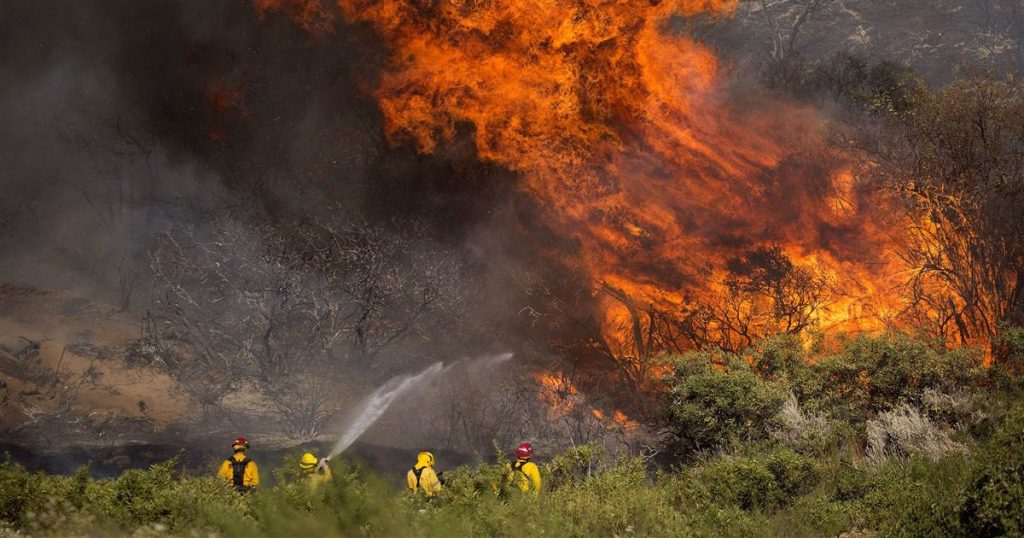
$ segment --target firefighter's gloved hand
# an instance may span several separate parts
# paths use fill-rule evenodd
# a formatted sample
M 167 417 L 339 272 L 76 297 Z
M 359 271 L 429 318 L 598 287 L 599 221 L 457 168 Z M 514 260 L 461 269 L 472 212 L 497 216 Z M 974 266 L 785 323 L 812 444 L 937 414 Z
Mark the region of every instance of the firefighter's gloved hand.
M 318 469 L 322 470 L 323 469 L 327 468 L 329 463 L 329 458 L 325 457 L 326 458 L 321 458 L 318 463 Z

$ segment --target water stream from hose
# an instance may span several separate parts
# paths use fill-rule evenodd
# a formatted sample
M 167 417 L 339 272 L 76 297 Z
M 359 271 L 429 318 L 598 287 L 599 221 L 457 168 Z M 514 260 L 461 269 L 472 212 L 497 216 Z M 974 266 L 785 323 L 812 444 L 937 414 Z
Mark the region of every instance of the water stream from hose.
M 446 367 L 439 361 L 417 374 L 413 375 L 401 375 L 390 379 L 359 403 L 352 414 L 352 418 L 346 426 L 330 454 L 333 457 L 343 452 L 374 424 L 399 397 L 418 387 L 422 387 L 435 376 L 447 371 L 459 363 L 454 363 Z M 498 355 L 483 357 L 479 364 L 486 369 L 492 368 L 512 357 L 511 352 Z

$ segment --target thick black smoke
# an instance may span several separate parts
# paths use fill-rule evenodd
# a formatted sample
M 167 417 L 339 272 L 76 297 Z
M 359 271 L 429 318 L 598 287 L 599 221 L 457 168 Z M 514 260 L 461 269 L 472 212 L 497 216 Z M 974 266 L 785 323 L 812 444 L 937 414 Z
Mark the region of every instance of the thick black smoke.
M 92 274 L 87 262 L 62 258 L 88 258 L 52 252 L 62 244 L 91 252 L 116 251 L 115 257 L 136 256 L 150 247 L 149 239 L 170 222 L 215 212 L 252 213 L 275 219 L 300 219 L 327 216 L 336 220 L 391 225 L 396 219 L 426 221 L 436 238 L 462 245 L 472 236 L 477 254 L 489 254 L 491 238 L 478 227 L 500 212 L 514 179 L 508 172 L 478 161 L 468 135 L 433 155 L 423 157 L 410 148 L 391 146 L 383 137 L 382 121 L 370 90 L 388 53 L 369 28 L 348 26 L 316 39 L 281 16 L 260 21 L 250 2 L 143 3 L 128 1 L 13 2 L 0 15 L 0 44 L 5 52 L 0 62 L 0 153 L 3 195 L 0 217 L 4 278 L 42 286 L 112 286 L 112 275 Z M 55 271 L 37 271 L 43 262 Z M 95 233 L 105 225 L 110 233 Z
M 239 242 L 238 255 L 270 249 L 300 266 L 312 250 L 290 252 L 281 234 L 293 229 L 315 230 L 317 225 L 371 230 L 357 237 L 383 237 L 402 250 L 395 259 L 426 259 L 425 267 L 458 267 L 466 286 L 449 286 L 460 307 L 417 326 L 432 327 L 431 335 L 410 331 L 376 364 L 353 364 L 331 375 L 344 375 L 348 400 L 399 371 L 416 371 L 437 360 L 451 360 L 529 346 L 515 330 L 522 298 L 514 291 L 517 254 L 532 251 L 519 234 L 499 232 L 515 219 L 517 205 L 530 203 L 510 196 L 515 175 L 477 160 L 469 131 L 435 155 L 421 156 L 413 148 L 392 146 L 383 136 L 382 120 L 370 92 L 388 54 L 374 33 L 365 27 L 341 27 L 330 35 L 315 38 L 282 17 L 259 18 L 249 1 L 167 3 L 99 0 L 69 3 L 53 1 L 10 3 L 0 14 L 0 181 L 0 282 L 49 289 L 71 289 L 78 295 L 113 303 L 142 316 L 165 297 L 150 266 L 164 234 L 184 230 L 197 237 L 228 237 Z M 506 335 L 485 328 L 504 322 L 513 327 Z M 295 280 L 318 286 L 317 276 L 296 276 Z M 244 261 L 266 262 L 257 253 Z M 272 246 L 261 243 L 271 235 L 277 238 Z

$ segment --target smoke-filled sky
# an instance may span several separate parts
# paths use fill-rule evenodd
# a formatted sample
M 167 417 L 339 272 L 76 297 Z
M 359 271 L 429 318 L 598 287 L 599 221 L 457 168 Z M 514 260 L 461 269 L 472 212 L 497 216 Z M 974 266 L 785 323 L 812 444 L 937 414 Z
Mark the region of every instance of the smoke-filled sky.
M 285 215 L 348 214 L 351 218 L 385 222 L 394 217 L 425 217 L 452 234 L 466 234 L 467 225 L 482 218 L 493 204 L 487 197 L 499 188 L 465 168 L 474 166 L 491 176 L 500 175 L 473 161 L 472 148 L 454 145 L 442 155 L 427 157 L 387 145 L 374 100 L 363 91 L 380 70 L 382 46 L 367 29 L 347 28 L 329 37 L 313 39 L 286 20 L 260 20 L 247 2 L 162 4 L 128 2 L 18 2 L 6 5 L 0 21 L 4 52 L 0 83 L 0 160 L 3 164 L 3 266 L 8 278 L 24 278 L 40 286 L 101 285 L 108 279 L 53 254 L 53 249 L 113 248 L 89 243 L 133 241 L 135 249 L 145 249 L 153 230 L 196 212 L 231 210 Z

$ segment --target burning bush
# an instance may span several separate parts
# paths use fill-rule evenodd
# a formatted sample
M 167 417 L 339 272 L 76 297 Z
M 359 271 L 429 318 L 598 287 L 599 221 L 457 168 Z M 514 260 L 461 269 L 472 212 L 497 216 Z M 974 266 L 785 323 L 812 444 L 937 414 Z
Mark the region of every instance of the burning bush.
M 907 303 L 904 314 L 910 324 L 929 327 L 940 339 L 982 346 L 993 342 L 1001 324 L 1020 324 L 1024 319 L 1024 247 L 1020 209 L 1024 204 L 1024 164 L 1018 148 L 1024 140 L 1024 129 L 1011 118 L 1019 117 L 1024 109 L 1024 86 L 1019 79 L 980 76 L 961 80 L 937 91 L 922 91 L 907 110 L 893 110 L 884 116 L 885 128 L 877 129 L 875 123 L 854 137 L 869 173 L 878 177 L 892 191 L 909 224 L 899 252 L 912 274 L 906 285 Z
M 680 321 L 681 333 L 689 338 L 693 346 L 699 349 L 719 348 L 734 351 L 741 351 L 768 337 L 781 334 L 796 335 L 818 322 L 820 312 L 829 302 L 832 291 L 825 276 L 810 268 L 795 265 L 779 246 L 758 248 L 745 252 L 742 256 L 728 259 L 721 289 L 702 301 L 684 308 L 684 316 Z

